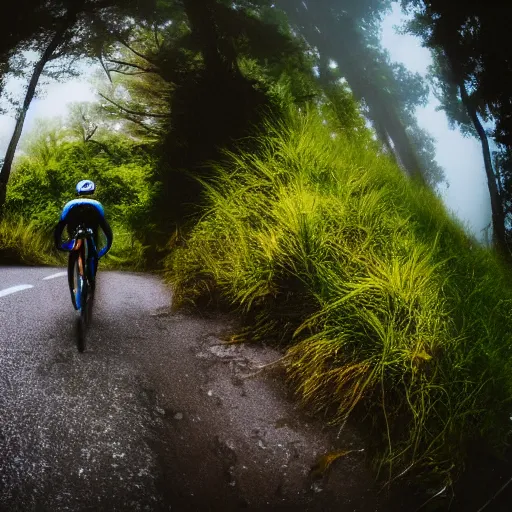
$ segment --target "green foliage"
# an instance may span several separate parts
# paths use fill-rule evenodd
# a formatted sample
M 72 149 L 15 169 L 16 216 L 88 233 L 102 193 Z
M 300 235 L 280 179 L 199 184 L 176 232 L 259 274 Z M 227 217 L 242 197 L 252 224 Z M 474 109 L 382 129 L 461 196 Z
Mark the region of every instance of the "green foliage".
M 328 126 L 335 133 L 342 133 L 346 138 L 361 142 L 364 137 L 366 141 L 370 145 L 372 138 L 372 133 L 366 126 L 365 121 L 361 114 L 360 106 L 354 101 L 354 97 L 345 82 L 338 83 L 329 83 L 324 86 L 325 100 L 322 101 L 320 109 Z M 378 145 L 374 144 L 375 150 L 378 150 Z
M 154 228 L 149 238 L 147 228 L 140 234 L 147 244 L 157 248 L 165 244 L 168 232 L 200 212 L 203 190 L 191 176 L 207 178 L 209 171 L 208 161 L 219 158 L 222 148 L 233 147 L 234 142 L 248 137 L 256 131 L 264 114 L 278 114 L 292 103 L 302 104 L 320 93 L 312 74 L 312 62 L 299 38 L 293 36 L 285 19 L 268 2 L 246 1 L 234 8 L 232 2 L 166 2 L 159 3 L 160 22 L 153 26 L 145 25 L 134 31 L 128 41 L 112 45 L 105 54 L 104 62 L 112 81 L 101 93 L 104 112 L 109 118 L 119 120 L 136 137 L 143 135 L 159 142 L 159 161 L 155 171 L 152 204 L 146 220 Z
M 60 151 L 63 147 L 62 143 L 66 140 L 66 132 L 62 122 L 58 117 L 52 119 L 37 119 L 34 127 L 31 132 L 23 138 L 20 147 L 23 154 L 39 164 L 43 166 L 47 166 L 53 161 L 58 161 L 61 155 Z
M 287 347 L 287 372 L 299 396 L 315 410 L 325 412 L 332 422 L 341 425 L 353 414 L 365 414 L 374 426 L 376 465 L 383 476 L 390 479 L 404 472 L 423 471 L 423 475 L 452 479 L 461 468 L 469 444 L 483 441 L 500 450 L 506 446 L 510 431 L 509 413 L 512 399 L 511 351 L 508 347 L 512 332 L 510 277 L 490 253 L 476 245 L 447 214 L 440 200 L 427 189 L 407 180 L 391 159 L 378 154 L 365 138 L 334 136 L 316 114 L 293 115 L 288 123 L 268 126 L 268 134 L 260 140 L 260 153 L 231 153 L 227 162 L 217 166 L 216 182 L 206 187 L 210 208 L 188 237 L 180 242 L 166 260 L 166 277 L 174 285 L 176 304 L 217 302 L 241 313 L 246 322 L 242 339 L 273 341 Z
M 132 226 L 115 221 L 111 226 L 114 232 L 115 242 L 108 254 L 101 262 L 101 268 L 108 269 L 142 271 L 147 269 L 149 265 L 146 256 L 147 247 L 144 247 L 135 235 Z
M 67 137 L 63 137 L 52 145 L 45 144 L 51 139 L 39 126 L 34 134 L 29 134 L 25 143 L 25 154 L 17 160 L 8 191 L 6 213 L 12 218 L 28 219 L 31 231 L 36 231 L 50 243 L 52 233 L 65 203 L 75 197 L 75 184 L 86 177 L 96 182 L 97 190 L 95 196 L 105 207 L 107 218 L 113 227 L 115 240 L 111 254 L 107 258 L 111 267 L 142 268 L 144 249 L 133 233 L 147 230 L 147 222 L 144 218 L 151 198 L 151 190 L 149 182 L 153 167 L 151 147 L 115 135 L 105 136 L 101 145 L 72 141 Z M 42 153 L 49 158 L 39 158 Z M 53 147 L 51 152 L 45 150 Z

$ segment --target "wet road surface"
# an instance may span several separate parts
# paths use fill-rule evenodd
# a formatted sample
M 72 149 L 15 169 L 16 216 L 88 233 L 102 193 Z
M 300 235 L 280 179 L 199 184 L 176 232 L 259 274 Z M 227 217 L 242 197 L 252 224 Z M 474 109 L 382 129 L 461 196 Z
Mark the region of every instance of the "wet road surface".
M 346 430 L 338 440 L 332 431 L 322 430 L 322 418 L 309 418 L 295 406 L 285 387 L 283 376 L 275 370 L 254 373 L 259 366 L 277 360 L 281 354 L 269 348 L 248 345 L 226 346 L 220 342 L 234 327 L 231 318 L 170 312 L 171 293 L 158 277 L 145 274 L 100 271 L 86 353 L 78 353 L 74 340 L 74 314 L 63 268 L 0 267 L 0 511 L 100 511 L 104 510 L 163 511 L 297 510 L 370 511 L 398 510 L 377 489 L 365 459 L 364 444 L 355 432 Z M 338 460 L 323 479 L 312 479 L 311 470 L 319 455 L 342 449 L 355 451 Z

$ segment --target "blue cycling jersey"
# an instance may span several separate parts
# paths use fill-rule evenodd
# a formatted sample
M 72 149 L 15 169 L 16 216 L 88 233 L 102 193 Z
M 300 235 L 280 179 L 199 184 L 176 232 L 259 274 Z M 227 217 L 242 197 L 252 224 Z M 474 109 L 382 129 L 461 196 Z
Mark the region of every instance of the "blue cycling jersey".
M 79 198 L 69 201 L 64 207 L 60 219 L 61 220 L 65 220 L 65 218 L 68 214 L 72 208 L 78 205 L 87 204 L 91 205 L 97 209 L 103 218 L 105 217 L 104 209 L 102 205 L 99 201 L 94 200 L 85 198 Z
M 64 207 L 54 234 L 56 246 L 61 250 L 71 250 L 74 242 L 71 240 L 62 244 L 60 237 L 65 227 L 68 226 L 68 231 L 73 232 L 76 227 L 82 223 L 93 230 L 95 234 L 95 243 L 97 243 L 97 232 L 99 227 L 103 230 L 107 238 L 107 245 L 99 251 L 98 257 L 102 257 L 110 249 L 113 239 L 112 231 L 105 217 L 104 209 L 101 203 L 95 200 L 86 198 L 78 198 L 68 202 Z

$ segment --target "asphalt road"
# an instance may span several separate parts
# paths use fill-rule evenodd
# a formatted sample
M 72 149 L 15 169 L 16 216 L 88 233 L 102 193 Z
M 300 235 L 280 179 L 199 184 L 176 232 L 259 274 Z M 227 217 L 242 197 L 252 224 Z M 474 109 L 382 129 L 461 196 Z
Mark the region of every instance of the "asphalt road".
M 142 274 L 100 271 L 86 353 L 78 353 L 74 340 L 74 311 L 71 305 L 64 269 L 0 267 L 0 511 L 169 510 L 177 511 L 282 510 L 365 511 L 410 510 L 390 505 L 383 493 L 379 493 L 365 459 L 364 444 L 355 431 L 347 430 L 338 439 L 332 431 L 323 429 L 322 418 L 309 418 L 293 404 L 279 371 L 271 370 L 254 374 L 258 366 L 278 359 L 281 354 L 267 347 L 221 345 L 223 336 L 233 330 L 233 321 L 226 317 L 170 312 L 171 293 L 158 277 Z M 323 478 L 314 479 L 310 471 L 320 455 L 339 449 L 354 451 L 338 460 Z

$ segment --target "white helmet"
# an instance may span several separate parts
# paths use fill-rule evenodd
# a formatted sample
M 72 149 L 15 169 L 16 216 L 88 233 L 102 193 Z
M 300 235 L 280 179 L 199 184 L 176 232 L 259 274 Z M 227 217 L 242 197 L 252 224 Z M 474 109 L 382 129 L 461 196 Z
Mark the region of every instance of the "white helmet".
M 89 180 L 81 180 L 76 186 L 76 190 L 78 195 L 89 195 L 94 193 L 95 191 L 95 185 L 93 181 Z

